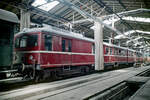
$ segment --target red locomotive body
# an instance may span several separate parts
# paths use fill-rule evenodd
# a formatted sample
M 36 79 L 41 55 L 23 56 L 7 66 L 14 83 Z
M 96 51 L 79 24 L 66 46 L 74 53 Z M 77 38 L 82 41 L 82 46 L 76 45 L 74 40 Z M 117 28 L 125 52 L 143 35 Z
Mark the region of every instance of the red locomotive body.
M 42 32 L 31 33 L 27 33 L 19 34 L 15 37 L 18 39 L 20 39 L 20 47 L 16 47 L 16 52 L 20 53 L 19 52 L 24 54 L 24 62 L 22 63 L 29 64 L 33 64 L 34 61 L 38 63 L 36 64 L 40 64 L 41 68 L 54 67 L 70 66 L 83 65 L 89 65 L 94 64 L 94 55 L 92 52 L 92 46 L 93 42 L 86 40 L 77 39 L 72 37 L 66 37 L 49 32 L 44 32 L 40 31 Z M 31 46 L 32 42 L 36 42 L 34 40 L 30 40 L 31 37 L 29 36 L 33 36 L 36 35 L 37 40 L 37 43 Z M 25 44 L 22 45 L 26 45 L 27 46 L 21 46 L 21 44 L 22 40 L 23 40 Z M 24 37 L 29 37 L 29 38 L 25 40 Z M 28 46 L 29 43 L 30 46 Z M 20 38 L 17 38 L 18 37 Z
M 26 30 L 25 32 L 18 33 L 15 37 L 15 54 L 14 65 L 18 66 L 21 65 L 23 70 L 28 69 L 27 73 L 29 74 L 33 74 L 34 70 L 43 71 L 41 72 L 45 71 L 51 75 L 54 74 L 65 74 L 69 72 L 72 73 L 83 72 L 87 72 L 93 69 L 94 69 L 94 55 L 95 49 L 94 44 L 94 40 L 82 36 L 82 35 L 71 32 L 54 27 L 49 27 L 45 28 L 39 28 Z M 134 64 L 136 60 L 137 61 L 142 61 L 142 58 L 140 54 L 137 58 L 134 50 L 128 49 L 127 48 L 114 45 L 106 43 L 104 43 L 104 63 L 105 67 L 108 66 L 117 66 L 121 64 Z M 31 72 L 28 70 L 32 70 Z
M 47 69 L 51 71 L 57 72 L 62 74 L 64 71 L 69 70 L 68 73 L 71 69 L 72 70 L 76 69 L 76 72 L 80 70 L 81 71 L 88 71 L 94 68 L 93 66 L 94 64 L 94 41 L 91 39 L 83 37 L 82 35 L 67 31 L 58 29 L 57 28 L 53 29 L 53 27 L 48 27 L 50 28 L 41 28 L 34 30 L 36 29 L 31 29 L 25 32 L 20 33 L 15 36 L 15 51 L 16 55 L 14 63 L 16 65 L 23 64 L 23 66 L 31 70 L 34 64 L 36 70 L 43 70 Z

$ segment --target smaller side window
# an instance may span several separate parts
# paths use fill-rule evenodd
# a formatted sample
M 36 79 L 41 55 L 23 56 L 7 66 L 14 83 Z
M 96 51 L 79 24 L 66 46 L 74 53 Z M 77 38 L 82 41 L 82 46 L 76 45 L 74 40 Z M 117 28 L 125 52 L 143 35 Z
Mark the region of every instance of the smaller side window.
M 72 52 L 72 44 L 71 40 L 68 40 L 68 52 Z
M 125 49 L 123 55 L 126 56 L 126 51 Z
M 123 49 L 121 52 L 122 57 L 123 56 L 125 56 L 125 51 Z
M 66 42 L 63 38 L 62 41 L 62 51 L 65 52 L 65 47 L 66 49 L 65 45 L 65 41 Z
M 115 48 L 114 51 L 114 55 L 117 55 L 118 53 L 118 49 Z
M 92 44 L 92 53 L 95 54 L 95 44 Z
M 119 52 L 118 55 L 121 55 L 121 50 L 119 48 Z
M 45 49 L 49 51 L 52 51 L 52 36 L 50 35 L 45 35 Z
M 107 47 L 105 47 L 105 54 L 108 54 L 109 52 L 109 48 Z
M 110 55 L 112 55 L 112 48 L 110 48 Z

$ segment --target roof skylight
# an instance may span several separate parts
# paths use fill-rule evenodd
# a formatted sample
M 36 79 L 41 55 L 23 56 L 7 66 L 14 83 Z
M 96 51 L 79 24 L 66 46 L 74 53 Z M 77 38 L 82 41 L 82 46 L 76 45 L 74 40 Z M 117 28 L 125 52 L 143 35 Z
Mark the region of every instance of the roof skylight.
M 47 2 L 47 0 L 34 0 L 36 1 L 32 3 L 32 6 L 37 7 L 43 10 L 48 11 L 55 7 L 55 6 L 59 4 L 59 2 L 54 0 L 55 1 L 52 0 L 51 2 Z
M 139 33 L 147 34 L 150 35 L 150 32 L 146 31 L 136 30 L 132 30 L 125 32 L 124 35 L 120 34 L 122 35 L 118 35 L 113 38 L 118 39 L 127 38 L 123 36 L 125 35 L 128 35 L 136 32 Z

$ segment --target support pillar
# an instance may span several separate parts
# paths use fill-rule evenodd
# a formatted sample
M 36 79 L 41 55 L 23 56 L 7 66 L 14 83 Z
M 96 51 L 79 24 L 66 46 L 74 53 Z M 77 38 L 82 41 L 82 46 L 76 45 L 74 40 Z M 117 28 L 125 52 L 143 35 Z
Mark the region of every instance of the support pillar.
M 103 29 L 102 24 L 101 24 L 98 22 L 94 22 L 94 33 L 95 47 L 95 70 L 99 71 L 100 70 L 104 70 L 104 61 L 103 46 Z
M 111 42 L 110 40 L 111 44 L 114 44 L 114 32 L 112 32 L 111 35 Z M 115 28 L 115 20 L 114 16 L 116 15 L 113 15 L 112 24 L 112 28 Z
M 26 11 L 21 9 L 21 13 L 20 24 L 20 31 L 21 31 L 25 28 L 30 28 L 30 12 Z

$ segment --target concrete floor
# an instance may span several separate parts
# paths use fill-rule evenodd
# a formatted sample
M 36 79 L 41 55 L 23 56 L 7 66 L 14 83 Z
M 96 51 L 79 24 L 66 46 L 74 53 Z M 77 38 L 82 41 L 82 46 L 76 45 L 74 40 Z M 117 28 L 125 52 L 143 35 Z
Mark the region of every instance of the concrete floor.
M 86 98 L 99 92 L 104 90 L 121 82 L 142 72 L 148 69 L 150 69 L 150 66 L 145 66 L 147 67 L 132 68 L 134 67 L 111 71 L 103 73 L 98 73 L 74 78 L 57 81 L 49 83 L 44 83 L 33 85 L 27 86 L 19 89 L 0 93 L 0 100 L 9 99 L 22 100 L 20 99 L 31 100 L 39 99 L 50 100 L 81 100 Z

